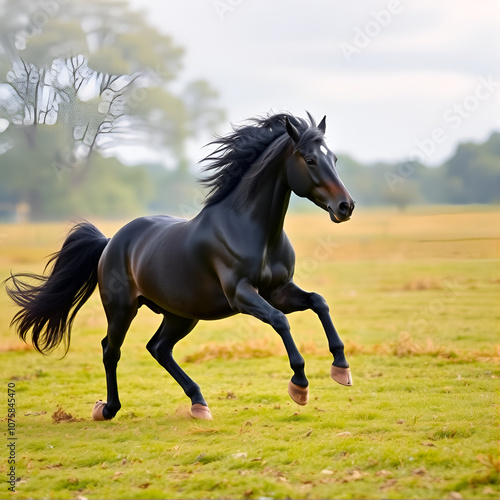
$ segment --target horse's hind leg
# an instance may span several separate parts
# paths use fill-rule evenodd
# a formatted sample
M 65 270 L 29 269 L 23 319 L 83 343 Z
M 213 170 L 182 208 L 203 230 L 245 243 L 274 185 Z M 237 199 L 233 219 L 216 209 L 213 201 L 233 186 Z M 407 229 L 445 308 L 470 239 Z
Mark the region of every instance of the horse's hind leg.
M 98 401 L 94 407 L 92 414 L 93 420 L 105 420 L 112 419 L 121 408 L 121 404 L 119 398 L 117 380 L 117 365 L 121 355 L 121 347 L 130 325 L 137 312 L 137 302 L 127 303 L 115 300 L 105 304 L 106 313 L 108 320 L 107 336 L 101 341 L 103 352 L 103 361 L 106 373 L 107 393 L 107 402 Z
M 158 330 L 148 343 L 147 348 L 152 355 L 168 372 L 179 384 L 190 399 L 192 404 L 191 413 L 194 418 L 210 420 L 212 419 L 211 413 L 198 385 L 183 371 L 173 358 L 173 348 L 176 343 L 187 335 L 194 327 L 199 320 L 184 318 L 165 312 L 163 321 Z

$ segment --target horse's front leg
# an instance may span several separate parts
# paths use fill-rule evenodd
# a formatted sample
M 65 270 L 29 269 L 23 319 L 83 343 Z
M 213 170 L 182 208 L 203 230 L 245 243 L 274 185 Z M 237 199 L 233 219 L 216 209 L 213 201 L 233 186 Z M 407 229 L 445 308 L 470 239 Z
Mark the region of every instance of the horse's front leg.
M 324 328 L 329 344 L 329 349 L 332 354 L 334 359 L 331 369 L 331 378 L 342 385 L 352 386 L 352 379 L 348 363 L 345 357 L 344 349 L 344 345 L 337 332 L 334 326 L 329 313 L 329 308 L 324 298 L 320 295 L 316 293 L 307 292 L 298 287 L 293 281 L 289 281 L 271 294 L 271 304 L 281 311 L 287 314 L 292 312 L 310 309 L 314 311 L 318 316 Z
M 308 401 L 308 381 L 305 374 L 305 363 L 292 338 L 288 321 L 284 314 L 269 304 L 248 281 L 242 280 L 230 291 L 225 290 L 227 296 L 232 308 L 238 312 L 251 315 L 271 325 L 281 337 L 287 352 L 290 361 L 290 365 L 294 373 L 288 385 L 288 391 L 291 398 L 299 405 L 305 405 Z

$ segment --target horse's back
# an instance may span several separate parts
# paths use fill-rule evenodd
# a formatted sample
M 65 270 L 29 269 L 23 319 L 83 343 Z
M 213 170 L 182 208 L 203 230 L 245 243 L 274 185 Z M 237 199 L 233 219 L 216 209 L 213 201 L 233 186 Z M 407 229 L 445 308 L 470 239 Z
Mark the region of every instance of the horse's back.
M 135 219 L 125 225 L 112 237 L 101 258 L 101 266 L 110 260 L 116 260 L 121 261 L 126 256 L 130 256 L 138 247 L 142 247 L 150 241 L 154 240 L 153 236 L 159 232 L 163 232 L 170 227 L 177 224 L 186 222 L 186 220 L 170 216 L 158 215 L 154 216 L 148 216 Z
M 147 232 L 154 230 L 157 232 L 164 230 L 174 225 L 178 224 L 187 223 L 186 219 L 165 215 L 155 215 L 153 216 L 146 216 L 137 218 L 124 225 L 111 239 L 110 243 L 116 242 L 120 244 L 127 243 L 135 243 Z

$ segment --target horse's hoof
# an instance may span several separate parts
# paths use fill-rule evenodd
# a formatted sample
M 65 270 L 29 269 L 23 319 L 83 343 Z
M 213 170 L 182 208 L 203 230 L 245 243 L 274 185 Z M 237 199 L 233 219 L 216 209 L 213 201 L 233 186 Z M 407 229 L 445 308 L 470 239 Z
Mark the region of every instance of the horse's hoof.
M 210 411 L 208 407 L 197 403 L 198 404 L 193 404 L 191 408 L 191 415 L 193 418 L 205 420 L 213 420 L 213 418 Z
M 332 365 L 331 368 L 331 378 L 335 381 L 342 385 L 347 386 L 353 386 L 351 373 L 349 368 L 343 368 Z
M 309 391 L 308 387 L 304 387 L 296 385 L 291 381 L 289 381 L 288 386 L 288 392 L 292 400 L 299 405 L 303 406 L 307 404 L 309 399 Z
M 106 419 L 103 414 L 103 410 L 106 404 L 106 402 L 101 400 L 98 400 L 95 404 L 93 409 L 92 412 L 92 419 L 95 421 L 102 421 L 106 420 Z

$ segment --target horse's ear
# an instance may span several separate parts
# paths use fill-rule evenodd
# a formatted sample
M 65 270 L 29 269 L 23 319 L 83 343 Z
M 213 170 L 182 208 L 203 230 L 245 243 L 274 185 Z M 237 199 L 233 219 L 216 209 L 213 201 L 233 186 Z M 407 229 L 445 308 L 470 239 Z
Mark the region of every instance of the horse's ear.
M 286 130 L 289 135 L 296 144 L 298 143 L 300 139 L 300 135 L 298 130 L 297 129 L 290 121 L 288 117 L 285 117 Z
M 316 127 L 316 122 L 312 115 L 306 110 L 306 112 L 310 121 L 312 127 Z
M 326 128 L 326 114 L 321 121 L 318 126 L 318 128 L 324 135 Z

